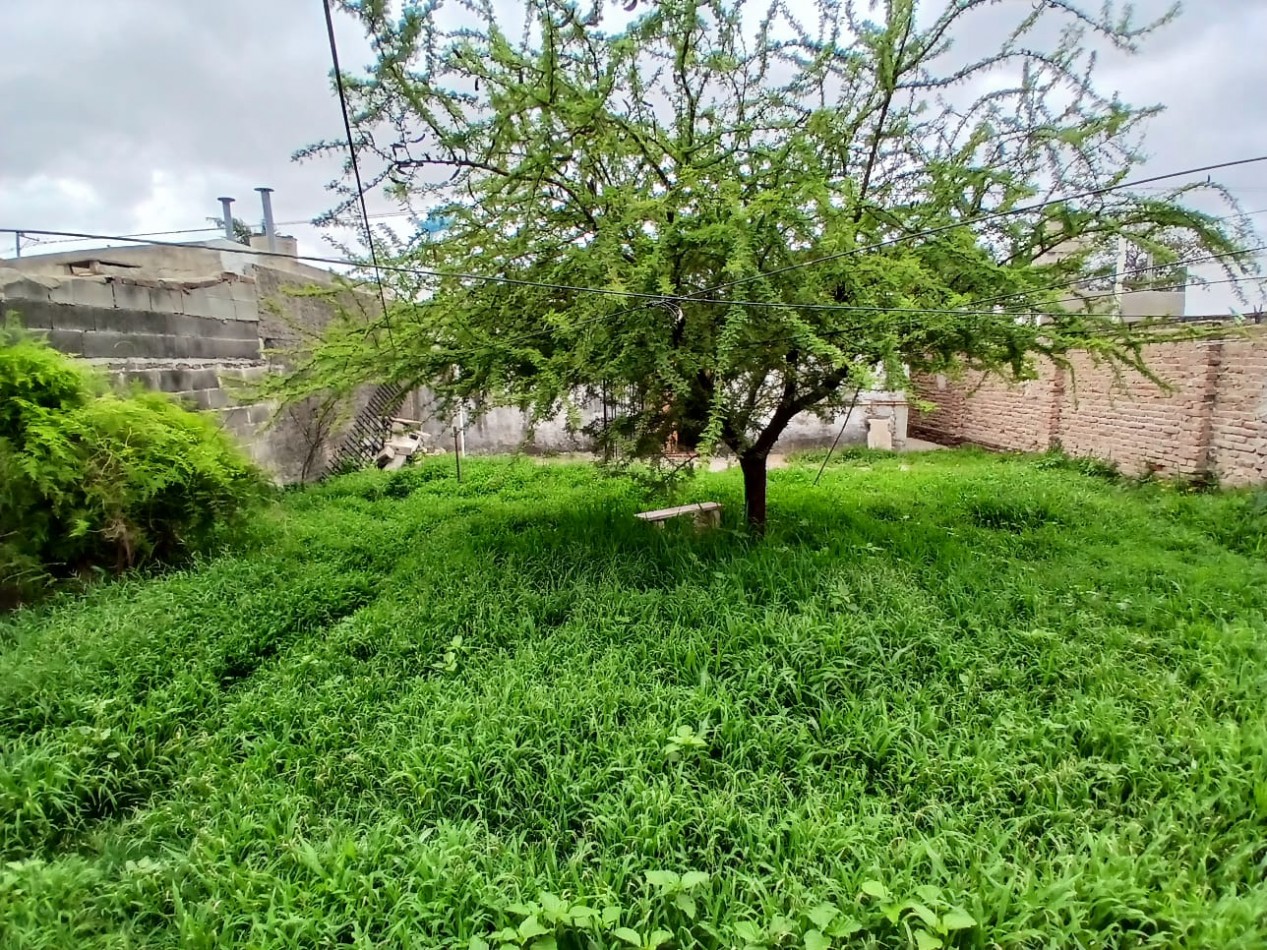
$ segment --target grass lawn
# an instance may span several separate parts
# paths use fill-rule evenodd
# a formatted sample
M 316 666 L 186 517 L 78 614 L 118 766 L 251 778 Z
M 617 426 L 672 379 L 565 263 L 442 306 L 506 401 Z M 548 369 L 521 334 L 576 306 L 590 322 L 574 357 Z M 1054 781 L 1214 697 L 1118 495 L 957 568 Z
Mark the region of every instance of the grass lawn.
M 728 528 L 704 535 L 634 523 L 632 513 L 659 500 L 583 466 L 472 460 L 459 488 L 445 459 L 397 474 L 359 474 L 287 496 L 244 548 L 181 574 L 124 580 L 0 620 L 0 947 L 542 947 L 936 947 L 1267 946 L 1267 508 L 1252 494 L 1197 495 L 1099 480 L 1052 461 L 949 452 L 835 462 L 817 488 L 809 463 L 770 474 L 771 536 L 755 544 L 730 530 L 742 510 L 739 471 L 699 477 L 685 497 L 725 502 Z

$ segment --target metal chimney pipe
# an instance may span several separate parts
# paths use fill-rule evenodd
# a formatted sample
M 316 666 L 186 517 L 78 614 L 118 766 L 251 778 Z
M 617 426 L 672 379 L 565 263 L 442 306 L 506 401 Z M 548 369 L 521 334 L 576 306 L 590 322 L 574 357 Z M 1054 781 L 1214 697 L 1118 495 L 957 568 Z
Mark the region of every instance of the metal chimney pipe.
M 277 252 L 276 234 L 271 199 L 273 189 L 266 187 L 259 187 L 254 189 L 260 194 L 263 212 L 263 219 L 264 229 L 268 244 L 268 250 L 273 253 Z
M 221 196 L 218 199 L 222 207 L 222 221 L 225 238 L 231 241 L 237 241 L 233 224 L 232 205 L 235 199 Z

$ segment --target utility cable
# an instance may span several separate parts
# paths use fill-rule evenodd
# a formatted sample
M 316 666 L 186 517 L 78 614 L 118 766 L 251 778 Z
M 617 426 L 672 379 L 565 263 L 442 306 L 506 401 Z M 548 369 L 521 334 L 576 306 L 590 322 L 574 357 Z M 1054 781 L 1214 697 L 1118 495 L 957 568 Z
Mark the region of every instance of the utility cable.
M 1137 187 L 1177 177 L 1267 161 L 1267 155 L 1263 155 L 1192 168 L 1106 186 L 1014 208 L 993 212 L 904 235 L 856 248 L 793 264 L 730 281 L 680 298 L 687 299 L 701 295 L 710 296 L 718 291 L 756 280 L 830 262 L 847 257 L 947 232 L 953 230 L 1016 215 L 1031 213 L 1051 206 L 1103 195 L 1128 188 Z
M 475 281 L 579 293 L 591 293 L 661 303 L 667 299 L 664 294 L 623 291 L 608 288 L 588 287 L 495 276 L 443 271 L 398 265 L 380 264 L 380 270 L 422 277 Z M 0 233 L 74 238 L 80 240 L 121 241 L 128 243 L 178 248 L 202 247 L 180 242 L 147 240 L 119 235 L 41 229 L 0 227 Z M 275 252 L 245 247 L 217 247 L 208 248 L 219 253 L 236 254 L 349 267 L 363 267 L 365 262 L 352 259 Z
M 336 88 L 340 104 L 343 122 L 347 138 L 348 149 L 360 206 L 366 241 L 373 266 L 389 342 L 391 341 L 391 326 L 378 257 L 369 217 L 352 127 L 344 82 L 338 56 L 337 43 L 330 0 L 323 0 L 323 5 Z

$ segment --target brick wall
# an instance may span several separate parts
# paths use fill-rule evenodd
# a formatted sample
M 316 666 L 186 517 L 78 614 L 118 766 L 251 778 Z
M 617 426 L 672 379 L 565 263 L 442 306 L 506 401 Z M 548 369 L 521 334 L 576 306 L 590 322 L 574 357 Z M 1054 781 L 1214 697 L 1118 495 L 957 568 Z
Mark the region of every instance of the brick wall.
M 1160 344 L 1145 349 L 1145 363 L 1172 387 L 1164 390 L 1132 370 L 1115 371 L 1076 354 L 1069 370 L 1043 364 L 1037 380 L 1013 384 L 975 375 L 961 381 L 923 375 L 914 380 L 915 395 L 935 408 L 911 413 L 911 434 L 942 443 L 966 442 L 1004 450 L 1039 451 L 1060 447 L 1071 455 L 1106 459 L 1132 475 L 1153 472 L 1166 476 L 1216 475 L 1227 485 L 1267 483 L 1267 333 L 1256 329 L 1247 337 Z

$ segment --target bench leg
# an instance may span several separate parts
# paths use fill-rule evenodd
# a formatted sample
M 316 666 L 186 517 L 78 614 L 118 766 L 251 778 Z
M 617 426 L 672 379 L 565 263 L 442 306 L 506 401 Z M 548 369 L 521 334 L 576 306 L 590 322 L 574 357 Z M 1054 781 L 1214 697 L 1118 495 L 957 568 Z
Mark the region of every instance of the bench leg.
M 720 510 L 708 510 L 695 512 L 694 519 L 697 530 L 702 530 L 720 527 Z

